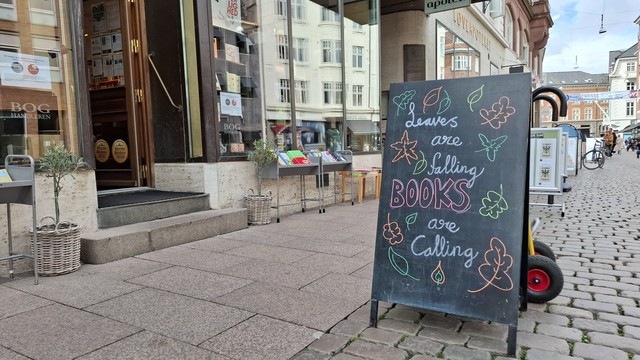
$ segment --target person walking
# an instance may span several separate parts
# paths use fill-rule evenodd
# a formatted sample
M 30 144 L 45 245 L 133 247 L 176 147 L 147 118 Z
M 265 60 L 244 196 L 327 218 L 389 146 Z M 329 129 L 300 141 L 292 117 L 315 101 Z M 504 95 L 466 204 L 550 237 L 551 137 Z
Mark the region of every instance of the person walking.
M 614 134 L 612 128 L 609 128 L 604 135 L 605 151 L 606 156 L 611 157 L 613 150 L 613 145 L 614 147 L 615 141 Z
M 614 150 L 613 148 L 614 153 L 621 154 L 621 150 L 623 149 L 624 145 L 624 141 L 621 135 L 620 137 L 615 131 L 614 134 L 615 139 L 614 146 Z

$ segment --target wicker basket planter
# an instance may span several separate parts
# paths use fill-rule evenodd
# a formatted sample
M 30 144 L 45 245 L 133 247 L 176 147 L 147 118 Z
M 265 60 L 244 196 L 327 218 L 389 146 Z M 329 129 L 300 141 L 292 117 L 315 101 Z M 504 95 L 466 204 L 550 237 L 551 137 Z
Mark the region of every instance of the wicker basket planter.
M 269 224 L 271 221 L 270 213 L 272 197 L 270 191 L 264 195 L 259 194 L 255 194 L 251 188 L 245 196 L 245 205 L 248 210 L 248 225 L 260 225 Z
M 78 224 L 74 224 L 67 222 L 61 222 L 57 226 L 53 224 L 47 225 L 39 225 L 36 230 L 37 236 L 37 270 L 39 275 L 48 276 L 62 275 L 76 271 L 81 265 L 80 258 L 81 254 L 80 227 Z

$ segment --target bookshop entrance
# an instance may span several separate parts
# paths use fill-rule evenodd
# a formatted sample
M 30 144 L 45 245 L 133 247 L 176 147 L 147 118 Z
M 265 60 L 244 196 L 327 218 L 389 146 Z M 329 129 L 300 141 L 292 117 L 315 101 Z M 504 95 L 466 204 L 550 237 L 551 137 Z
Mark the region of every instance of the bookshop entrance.
M 184 161 L 186 152 L 185 137 L 186 112 L 183 108 L 186 89 L 183 50 L 183 28 L 180 17 L 174 14 L 181 14 L 180 1 L 159 1 L 83 0 L 84 52 L 86 64 L 89 95 L 88 99 L 90 112 L 95 160 L 97 189 L 102 190 L 135 187 L 155 187 L 153 170 L 155 162 Z

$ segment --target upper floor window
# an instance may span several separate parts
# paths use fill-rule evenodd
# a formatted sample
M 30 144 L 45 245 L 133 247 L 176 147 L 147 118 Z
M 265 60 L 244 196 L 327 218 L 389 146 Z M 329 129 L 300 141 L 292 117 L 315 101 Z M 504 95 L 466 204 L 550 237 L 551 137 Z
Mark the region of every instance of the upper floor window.
M 362 69 L 363 67 L 363 57 L 364 47 L 360 46 L 353 46 L 352 50 L 353 54 L 352 64 L 353 68 Z
M 591 120 L 593 117 L 593 109 L 591 108 L 586 108 L 585 111 L 585 119 L 587 120 Z
M 332 22 L 339 23 L 340 21 L 340 14 L 329 9 L 323 7 L 322 9 L 321 20 L 323 22 Z
M 522 52 L 521 57 L 523 59 L 523 63 L 527 65 L 529 64 L 529 48 L 528 37 L 525 32 L 525 34 L 523 34 L 523 36 Z
M 293 49 L 294 55 L 294 60 L 300 62 L 308 62 L 308 57 L 309 49 L 308 45 L 309 43 L 308 39 L 304 38 L 294 38 Z
M 324 104 L 331 104 L 342 105 L 342 91 L 343 87 L 341 82 L 323 82 L 323 92 Z
M 513 31 L 514 27 L 513 18 L 509 9 L 506 9 L 505 14 L 505 21 L 504 36 L 510 48 L 514 47 L 513 46 L 513 39 L 514 35 Z
M 627 69 L 625 70 L 628 72 L 635 72 L 636 70 L 636 64 L 633 62 L 628 62 L 626 66 Z
M 353 85 L 352 90 L 352 98 L 353 106 L 359 107 L 363 106 L 363 94 L 364 86 L 362 85 Z
M 580 118 L 580 109 L 576 108 L 572 110 L 572 119 L 575 120 L 579 120 Z
M 307 81 L 297 81 L 295 82 L 296 88 L 295 90 L 296 94 L 296 103 L 298 103 L 305 104 L 309 102 L 309 82 Z
M 627 102 L 626 105 L 626 115 L 629 116 L 635 116 L 635 102 Z
M 341 40 L 322 40 L 322 63 L 334 63 L 339 64 L 341 61 Z
M 302 20 L 306 19 L 306 6 L 304 0 L 292 0 L 292 19 Z M 278 0 L 276 3 L 276 13 L 281 16 L 287 16 L 287 0 Z
M 469 57 L 468 55 L 454 55 L 454 60 L 452 64 L 452 70 L 456 71 L 463 70 L 470 70 Z
M 278 59 L 283 60 L 287 60 L 289 59 L 288 48 L 288 36 L 283 34 L 277 34 L 276 37 Z
M 279 101 L 282 103 L 289 103 L 291 99 L 290 96 L 290 84 L 288 79 L 280 79 L 279 82 L 279 89 L 278 87 L 279 95 Z
M 0 20 L 2 20 L 17 21 L 16 0 L 0 0 Z
M 626 84 L 626 90 L 635 90 L 635 82 L 633 81 L 628 81 Z

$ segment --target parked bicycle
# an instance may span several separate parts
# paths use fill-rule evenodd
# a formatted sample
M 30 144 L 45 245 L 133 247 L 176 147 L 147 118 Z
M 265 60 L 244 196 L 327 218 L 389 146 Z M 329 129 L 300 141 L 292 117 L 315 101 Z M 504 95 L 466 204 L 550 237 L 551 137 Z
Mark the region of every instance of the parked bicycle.
M 592 170 L 603 167 L 607 153 L 609 150 L 603 143 L 602 141 L 596 140 L 593 148 L 585 153 L 582 157 L 582 162 L 583 166 L 587 169 Z

